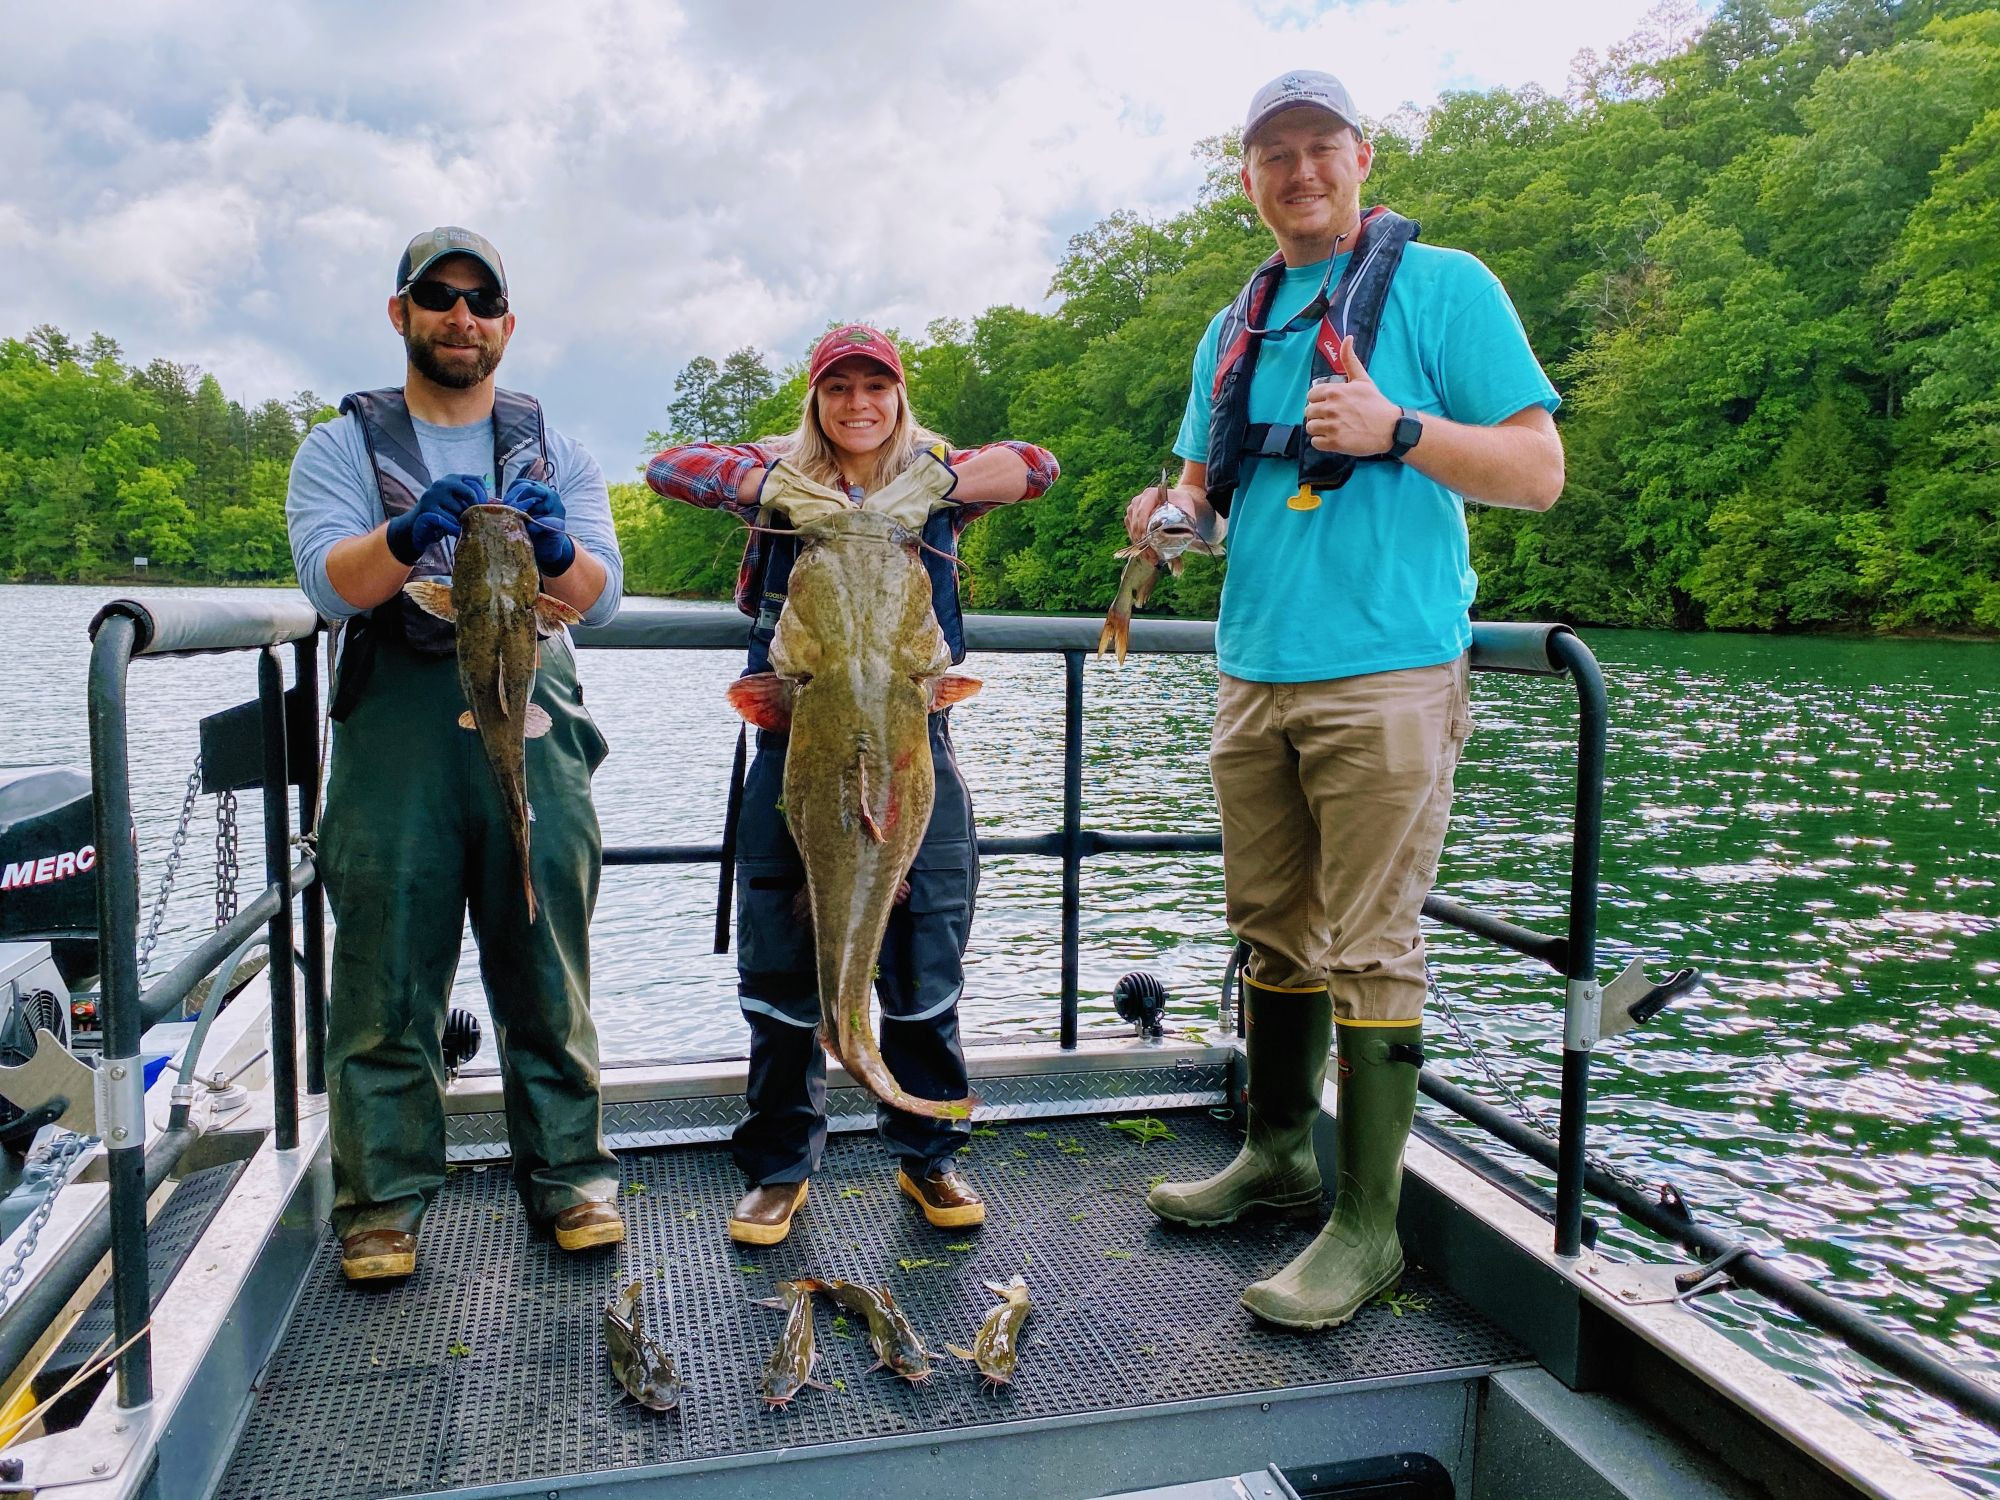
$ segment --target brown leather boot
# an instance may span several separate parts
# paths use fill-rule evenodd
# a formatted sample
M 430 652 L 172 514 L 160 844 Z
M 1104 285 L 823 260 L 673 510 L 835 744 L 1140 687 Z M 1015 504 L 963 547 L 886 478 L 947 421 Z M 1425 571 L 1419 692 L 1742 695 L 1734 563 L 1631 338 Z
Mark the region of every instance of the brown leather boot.
M 625 1224 L 617 1209 L 609 1202 L 594 1200 L 560 1211 L 553 1221 L 552 1226 L 557 1245 L 567 1252 L 621 1243 L 625 1238 Z
M 390 1229 L 379 1229 L 353 1232 L 342 1239 L 342 1271 L 348 1281 L 360 1281 L 403 1278 L 412 1274 L 415 1266 L 416 1235 L 410 1232 Z
M 739 1202 L 728 1221 L 728 1234 L 733 1241 L 749 1245 L 766 1246 L 779 1244 L 788 1236 L 793 1216 L 806 1200 L 810 1182 L 803 1180 L 798 1182 L 759 1185 L 750 1189 Z
M 972 1227 L 982 1224 L 985 1218 L 985 1206 L 978 1195 L 957 1171 L 954 1164 L 946 1162 L 921 1179 L 913 1179 L 905 1169 L 898 1169 L 898 1184 L 901 1190 L 919 1204 L 928 1222 L 934 1227 L 952 1229 Z

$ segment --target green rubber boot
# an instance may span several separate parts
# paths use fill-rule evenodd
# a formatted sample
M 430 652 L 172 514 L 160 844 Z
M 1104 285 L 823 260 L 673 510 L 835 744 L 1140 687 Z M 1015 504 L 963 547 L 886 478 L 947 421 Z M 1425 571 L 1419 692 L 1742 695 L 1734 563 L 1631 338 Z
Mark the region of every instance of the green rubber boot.
M 1421 1056 L 1421 1024 L 1391 1027 L 1342 1025 L 1338 1027 L 1338 1188 L 1333 1217 L 1309 1247 L 1273 1277 L 1251 1284 L 1240 1301 L 1262 1321 L 1309 1331 L 1336 1326 L 1351 1319 L 1365 1303 L 1396 1286 L 1405 1265 L 1396 1226 L 1405 1148 L 1412 1122 Z
M 1331 999 L 1325 988 L 1300 994 L 1272 991 L 1245 984 L 1249 1097 L 1246 1139 L 1236 1158 L 1218 1174 L 1196 1182 L 1159 1184 L 1148 1193 L 1147 1204 L 1160 1217 L 1186 1226 L 1205 1227 L 1231 1222 L 1253 1208 L 1289 1211 L 1309 1209 L 1320 1203 L 1322 1184 L 1311 1137 L 1318 1116 L 1332 1029 Z

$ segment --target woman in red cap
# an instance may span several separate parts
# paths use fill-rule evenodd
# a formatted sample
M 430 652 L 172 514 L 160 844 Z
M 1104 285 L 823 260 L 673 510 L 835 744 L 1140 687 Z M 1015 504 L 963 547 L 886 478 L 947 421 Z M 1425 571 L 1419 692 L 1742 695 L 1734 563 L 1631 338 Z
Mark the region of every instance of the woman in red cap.
M 940 499 L 922 530 L 934 612 L 955 664 L 966 654 L 954 558 L 958 536 L 969 522 L 992 508 L 1043 494 L 1059 475 L 1054 456 L 1030 443 L 1006 442 L 958 451 L 921 425 L 910 408 L 899 351 L 881 332 L 855 323 L 829 331 L 812 350 L 802 417 L 793 433 L 742 445 L 694 444 L 664 449 L 649 464 L 647 482 L 662 495 L 751 517 L 773 464 L 860 502 L 918 466 L 934 466 L 927 488 Z M 805 871 L 778 808 L 788 736 L 759 729 L 736 833 L 739 1001 L 751 1031 L 746 1115 L 733 1134 L 733 1152 L 749 1188 L 727 1223 L 732 1239 L 756 1246 L 785 1239 L 825 1146 L 825 1061 L 816 1035 L 819 1007 L 810 925 L 797 912 Z M 880 956 L 876 989 L 882 1005 L 881 1050 L 889 1070 L 910 1093 L 929 1098 L 962 1098 L 969 1090 L 956 1013 L 978 872 L 970 798 L 952 756 L 947 709 L 929 721 L 937 793 L 931 821 L 908 878 L 909 894 L 891 918 Z M 953 1164 L 969 1127 L 881 1108 L 879 1128 L 899 1162 L 898 1183 L 934 1226 L 959 1231 L 984 1223 L 984 1205 Z M 770 671 L 769 649 L 798 549 L 785 520 L 766 510 L 747 543 L 735 597 L 752 620 L 746 675 Z

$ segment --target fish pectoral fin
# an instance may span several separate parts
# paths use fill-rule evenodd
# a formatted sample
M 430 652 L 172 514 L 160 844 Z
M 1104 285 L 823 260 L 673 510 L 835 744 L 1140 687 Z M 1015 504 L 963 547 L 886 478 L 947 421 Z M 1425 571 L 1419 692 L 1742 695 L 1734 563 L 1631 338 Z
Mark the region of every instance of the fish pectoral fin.
M 977 1362 L 977 1358 L 973 1352 L 955 1344 L 947 1343 L 943 1347 L 951 1354 L 967 1362 Z
M 818 1390 L 831 1392 L 834 1388 L 829 1384 L 816 1378 L 808 1378 L 801 1384 Z
M 547 734 L 552 728 L 552 720 L 547 711 L 537 704 L 529 703 L 524 716 L 524 736 L 528 739 L 538 738 Z
M 767 1298 L 763 1299 L 753 1299 L 752 1305 L 755 1306 L 771 1308 L 783 1311 L 788 1310 L 787 1305 L 783 1300 L 776 1298 Z
M 791 723 L 790 694 L 784 681 L 775 673 L 766 672 L 740 677 L 730 685 L 726 693 L 727 701 L 746 721 L 758 728 L 773 732 L 787 732 Z
M 411 580 L 404 585 L 404 592 L 410 597 L 426 612 L 440 619 L 450 622 L 455 622 L 455 612 L 449 584 L 435 580 Z
M 971 698 L 979 692 L 983 685 L 981 680 L 957 673 L 947 673 L 937 678 L 932 688 L 930 708 L 933 712 Z
M 1166 565 L 1169 572 L 1175 577 L 1181 576 L 1185 563 L 1184 555 L 1177 555 L 1168 561 Z
M 569 604 L 548 594 L 538 594 L 533 605 L 538 635 L 545 636 L 553 635 L 566 626 L 582 625 L 583 615 Z
M 462 712 L 457 720 L 458 726 L 466 730 L 476 732 L 478 727 L 473 712 L 469 709 Z

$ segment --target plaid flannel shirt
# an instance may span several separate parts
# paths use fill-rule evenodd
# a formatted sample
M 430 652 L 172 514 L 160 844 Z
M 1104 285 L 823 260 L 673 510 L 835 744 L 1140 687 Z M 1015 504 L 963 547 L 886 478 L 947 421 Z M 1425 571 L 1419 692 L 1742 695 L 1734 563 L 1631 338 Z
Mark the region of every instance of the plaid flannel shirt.
M 758 444 L 724 445 L 702 443 L 669 448 L 656 455 L 647 466 L 646 482 L 659 494 L 707 508 L 724 509 L 743 516 L 756 507 L 741 504 L 737 491 L 746 473 L 774 462 L 778 455 Z M 1008 441 L 985 446 L 1007 448 L 1019 455 L 1028 468 L 1026 500 L 1044 495 L 1060 475 L 1059 463 L 1049 451 L 1027 442 Z M 956 507 L 953 518 L 955 534 L 976 518 L 1008 502 L 973 502 Z M 951 450 L 948 461 L 955 467 L 986 448 Z

